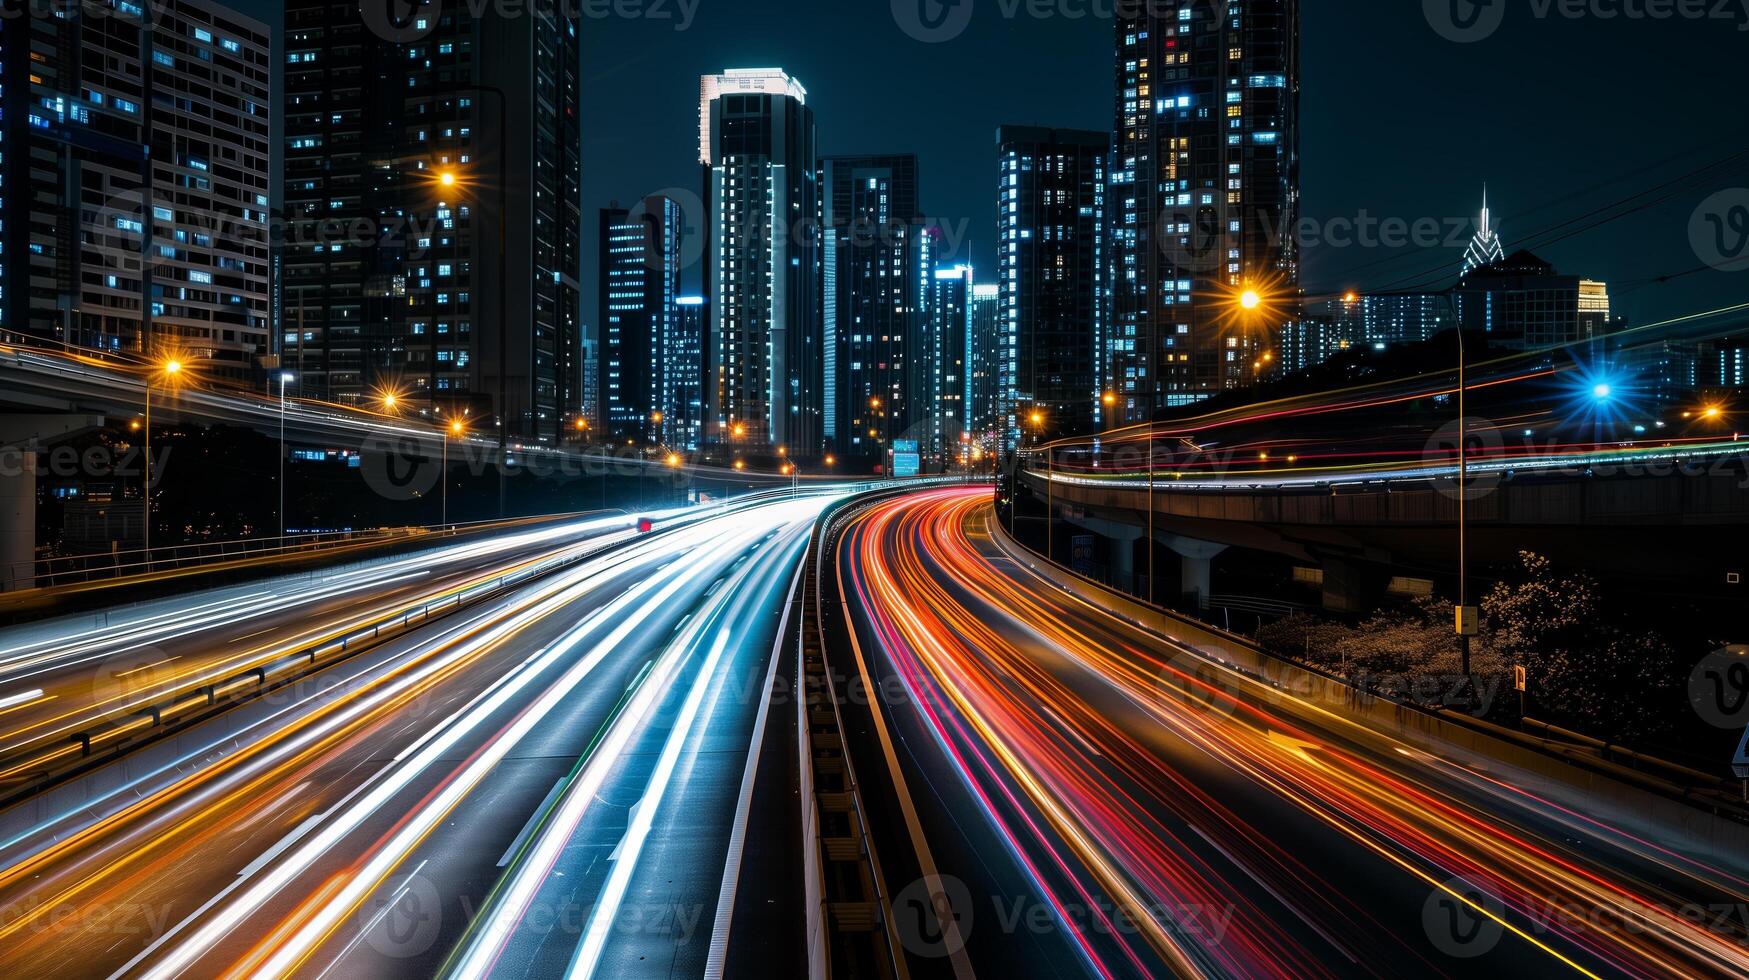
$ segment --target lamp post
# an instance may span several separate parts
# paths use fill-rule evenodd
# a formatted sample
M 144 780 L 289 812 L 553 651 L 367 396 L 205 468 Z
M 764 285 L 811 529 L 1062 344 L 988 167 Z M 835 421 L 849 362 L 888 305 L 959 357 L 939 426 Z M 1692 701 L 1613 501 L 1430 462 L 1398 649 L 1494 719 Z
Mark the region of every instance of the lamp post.
M 447 472 L 447 447 L 451 435 L 460 436 L 464 431 L 462 423 L 458 420 L 450 422 L 443 432 L 442 465 L 440 471 L 440 478 L 442 482 L 442 501 L 441 522 L 442 526 L 448 527 L 448 508 L 447 503 L 449 482 Z
M 499 198 L 497 263 L 498 281 L 497 299 L 498 315 L 498 378 L 497 407 L 498 421 L 497 460 L 500 520 L 506 516 L 506 485 L 505 462 L 507 455 L 507 384 L 508 362 L 507 295 L 509 286 L 507 268 L 507 220 L 508 203 L 507 160 L 509 145 L 508 96 L 501 87 L 479 84 L 458 86 L 458 91 L 473 91 L 495 96 L 499 100 L 497 165 Z M 452 186 L 457 182 L 453 172 L 446 171 L 439 177 L 444 186 Z
M 147 373 L 144 384 L 144 471 L 143 542 L 145 557 L 146 571 L 150 572 L 151 556 L 152 497 L 153 481 L 151 438 L 152 431 L 151 409 L 152 373 Z M 172 383 L 179 376 L 183 366 L 179 360 L 169 359 L 162 366 L 163 372 Z
M 1457 435 L 1458 449 L 1458 539 L 1459 593 L 1455 627 L 1459 638 L 1461 669 L 1465 679 L 1471 676 L 1471 637 L 1477 628 L 1478 612 L 1468 605 L 1467 543 L 1467 356 L 1461 315 L 1456 299 L 1455 286 L 1446 293 L 1457 337 L 1458 363 Z
M 282 372 L 279 377 L 280 391 L 279 471 L 279 516 L 281 544 L 287 535 L 287 525 L 285 504 L 286 494 L 285 486 L 286 476 L 286 386 L 293 376 L 288 372 Z

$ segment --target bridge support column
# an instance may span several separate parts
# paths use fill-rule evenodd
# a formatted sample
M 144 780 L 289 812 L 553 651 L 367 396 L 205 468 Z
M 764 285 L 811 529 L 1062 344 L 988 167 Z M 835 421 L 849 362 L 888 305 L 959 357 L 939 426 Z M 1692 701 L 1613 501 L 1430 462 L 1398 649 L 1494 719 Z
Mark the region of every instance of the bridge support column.
M 1109 543 L 1112 557 L 1113 585 L 1123 591 L 1135 594 L 1134 557 L 1135 543 L 1145 536 L 1144 531 L 1139 527 L 1094 517 L 1068 517 L 1069 523 L 1106 538 Z
M 1180 556 L 1180 570 L 1181 592 L 1186 595 L 1195 594 L 1197 608 L 1207 608 L 1212 589 L 1212 559 L 1226 550 L 1228 546 L 1169 533 L 1158 533 L 1158 540 Z
M 36 517 L 36 453 L 33 449 L 0 448 L 0 592 L 9 592 L 32 587 L 35 556 Z
M 102 427 L 106 422 L 102 416 L 82 414 L 0 414 L 0 591 L 14 591 L 33 587 L 36 550 L 37 451 L 43 443 L 71 438 Z
M 1131 595 L 1136 595 L 1135 562 L 1135 541 L 1140 539 L 1140 535 L 1131 539 L 1114 539 L 1111 543 L 1111 549 L 1113 569 L 1113 585 L 1119 590 Z
M 1342 559 L 1329 558 L 1321 562 L 1323 571 L 1322 604 L 1327 611 L 1347 613 L 1370 613 L 1376 606 L 1384 585 L 1381 575 L 1361 564 Z

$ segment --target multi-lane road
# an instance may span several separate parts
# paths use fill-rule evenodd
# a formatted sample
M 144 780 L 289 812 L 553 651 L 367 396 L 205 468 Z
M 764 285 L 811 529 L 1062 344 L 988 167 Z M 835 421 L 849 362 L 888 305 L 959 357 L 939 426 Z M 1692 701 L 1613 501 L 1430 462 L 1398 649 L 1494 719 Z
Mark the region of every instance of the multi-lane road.
M 1426 753 L 1224 667 L 1056 584 L 994 533 L 988 494 L 972 488 L 918 493 L 865 510 L 846 531 L 836 567 L 861 669 L 869 672 L 876 722 L 891 731 L 890 782 L 909 795 L 917 821 L 883 827 L 876 844 L 928 853 L 936 878 L 891 882 L 899 938 L 918 971 L 995 976 L 1723 976 L 1749 973 L 1743 908 L 1749 907 L 1749 858 L 1690 845 L 1677 827 L 1660 833 L 1600 802 L 1594 806 L 1484 760 Z M 952 910 L 937 923 L 909 904 Z
M 0 633 L 0 754 L 15 803 L 0 811 L 0 965 L 22 976 L 701 977 L 785 975 L 800 958 L 804 910 L 786 933 L 769 912 L 792 872 L 756 858 L 804 846 L 772 831 L 793 826 L 796 798 L 765 734 L 796 723 L 773 698 L 799 573 L 819 516 L 845 490 L 752 497 L 729 507 L 657 514 L 650 534 L 631 517 L 596 518 Z M 846 728 L 889 881 L 882 896 L 911 976 L 1749 975 L 1749 861 L 1598 799 L 1459 751 L 1431 753 L 1236 672 L 1067 588 L 995 531 L 988 487 L 936 487 L 851 510 L 831 563 L 843 647 L 829 652 L 876 691 Z
M 73 775 L 0 815 L 0 966 L 24 976 L 412 976 L 438 973 L 605 976 L 702 975 L 733 924 L 724 883 L 738 876 L 748 790 L 780 617 L 814 520 L 830 496 L 801 494 L 754 501 L 719 513 L 668 514 L 648 536 L 622 520 L 598 521 L 378 564 L 299 587 L 282 583 L 139 610 L 129 619 L 45 637 L 43 628 L 0 638 L 0 690 L 43 692 L 0 712 L 12 756 L 54 742 L 46 737 L 132 702 L 158 702 L 320 644 L 319 669 L 110 762 Z M 393 634 L 342 658 L 324 645 L 386 618 L 399 625 Z M 445 615 L 406 623 L 407 609 L 469 589 L 484 591 Z M 534 565 L 545 573 L 496 586 Z

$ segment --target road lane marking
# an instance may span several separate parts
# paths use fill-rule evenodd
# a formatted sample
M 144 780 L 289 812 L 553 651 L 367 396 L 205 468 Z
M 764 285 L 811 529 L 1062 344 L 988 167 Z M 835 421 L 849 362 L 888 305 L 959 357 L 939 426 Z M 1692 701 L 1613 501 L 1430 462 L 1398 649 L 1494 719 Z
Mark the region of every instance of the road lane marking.
M 567 782 L 566 778 L 562 777 L 557 780 L 543 800 L 531 814 L 523 827 L 496 864 L 497 869 L 506 867 L 533 830 L 536 824 L 546 812 L 556 796 L 560 793 Z

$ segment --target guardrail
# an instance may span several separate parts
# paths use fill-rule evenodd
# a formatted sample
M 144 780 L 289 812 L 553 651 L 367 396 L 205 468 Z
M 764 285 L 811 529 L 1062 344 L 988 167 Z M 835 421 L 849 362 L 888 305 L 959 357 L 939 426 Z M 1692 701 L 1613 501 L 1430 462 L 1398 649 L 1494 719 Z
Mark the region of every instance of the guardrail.
M 1272 656 L 1246 638 L 1112 590 L 1048 560 L 1008 534 L 999 521 L 991 521 L 994 539 L 1003 551 L 1068 592 L 1080 594 L 1136 628 L 1262 684 L 1283 696 L 1321 707 L 1359 727 L 1390 736 L 1435 755 L 1458 749 L 1539 775 L 1596 801 L 1614 803 L 1629 813 L 1664 828 L 1680 827 L 1716 848 L 1739 854 L 1749 827 L 1749 807 L 1738 801 L 1731 782 L 1670 763 L 1660 764 L 1661 775 L 1637 769 L 1561 739 L 1534 736 L 1456 712 L 1431 710 L 1417 704 L 1360 688 L 1344 677 Z
M 838 513 L 854 508 L 842 505 L 820 518 L 800 583 L 802 616 L 798 639 L 799 683 L 797 714 L 807 947 L 810 978 L 818 980 L 840 974 L 840 964 L 860 964 L 880 978 L 903 977 L 902 954 L 891 929 L 892 919 L 854 766 L 846 745 L 845 727 L 840 711 L 842 696 L 827 667 L 820 579 L 828 548 L 841 530 Z
M 114 579 L 199 566 L 212 563 L 317 552 L 352 544 L 383 541 L 439 532 L 436 528 L 405 527 L 361 530 L 199 543 L 158 548 L 49 557 L 13 565 L 14 581 L 33 583 L 29 587 L 46 589 L 88 582 L 101 577 Z
M 326 553 L 423 538 L 438 540 L 497 529 L 504 530 L 536 524 L 628 513 L 620 508 L 442 525 L 368 529 L 202 543 L 137 550 L 38 559 L 30 565 L 14 565 L 19 583 L 34 580 L 33 586 L 0 594 L 5 600 L 101 583 L 102 589 L 168 575 L 215 571 L 231 567 L 318 556 Z
M 279 689 L 402 634 L 535 579 L 598 556 L 638 538 L 634 533 L 618 532 L 599 542 L 586 542 L 566 548 L 562 553 L 521 565 L 513 571 L 416 600 L 388 614 L 353 621 L 296 650 L 279 652 L 270 658 L 228 672 L 219 678 L 205 678 L 150 694 L 149 698 L 100 715 L 76 732 L 31 744 L 0 760 L 0 808 L 56 783 L 247 701 Z

